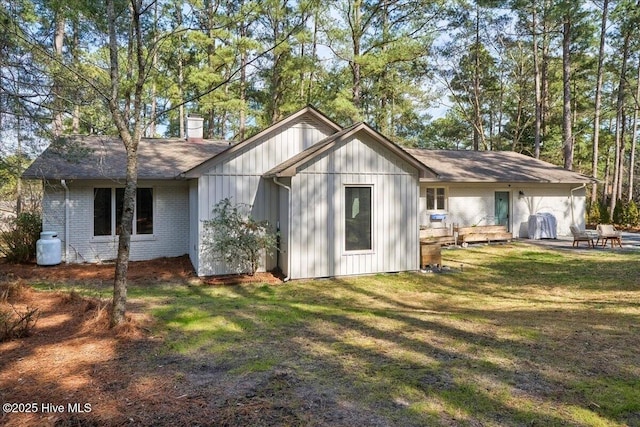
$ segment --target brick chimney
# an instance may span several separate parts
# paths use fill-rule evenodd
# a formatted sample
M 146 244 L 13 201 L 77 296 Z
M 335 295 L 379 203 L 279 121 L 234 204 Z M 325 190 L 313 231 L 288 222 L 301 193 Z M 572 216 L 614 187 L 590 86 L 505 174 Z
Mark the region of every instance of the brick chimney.
M 187 118 L 186 139 L 190 142 L 203 142 L 203 125 L 204 119 L 196 115 L 188 115 Z

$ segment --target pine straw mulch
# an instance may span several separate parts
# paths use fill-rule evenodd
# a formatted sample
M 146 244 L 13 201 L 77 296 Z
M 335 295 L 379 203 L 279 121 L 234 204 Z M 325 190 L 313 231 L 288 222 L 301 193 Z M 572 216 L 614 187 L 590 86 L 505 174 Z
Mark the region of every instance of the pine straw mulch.
M 224 409 L 210 402 L 211 397 L 198 392 L 169 367 L 157 365 L 161 339 L 153 336 L 150 328 L 152 319 L 141 313 L 134 313 L 123 326 L 109 329 L 109 301 L 85 297 L 73 292 L 39 292 L 26 285 L 27 281 L 60 282 L 106 282 L 113 279 L 114 265 L 63 265 L 52 267 L 40 267 L 33 265 L 14 265 L 0 262 L 0 295 L 5 297 L 0 306 L 21 312 L 29 308 L 38 308 L 38 320 L 30 336 L 0 343 L 0 404 L 29 404 L 14 408 L 24 413 L 0 413 L 0 426 L 37 426 L 212 425 L 240 425 L 235 422 L 240 413 L 248 410 L 263 423 L 268 412 L 238 404 Z M 222 285 L 257 279 L 279 282 L 279 278 L 267 273 L 258 277 L 230 276 L 226 278 L 197 279 L 194 275 L 187 257 L 130 263 L 129 281 L 142 284 L 157 280 L 198 281 L 214 285 Z M 246 422 L 252 417 L 240 416 Z

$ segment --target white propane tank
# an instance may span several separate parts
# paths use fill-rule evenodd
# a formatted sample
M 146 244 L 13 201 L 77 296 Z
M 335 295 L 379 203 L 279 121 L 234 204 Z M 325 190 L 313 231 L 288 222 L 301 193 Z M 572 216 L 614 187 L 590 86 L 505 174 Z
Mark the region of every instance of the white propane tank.
M 61 263 L 61 240 L 57 238 L 57 232 L 40 232 L 40 238 L 36 243 L 36 260 L 38 265 L 45 266 L 57 265 Z

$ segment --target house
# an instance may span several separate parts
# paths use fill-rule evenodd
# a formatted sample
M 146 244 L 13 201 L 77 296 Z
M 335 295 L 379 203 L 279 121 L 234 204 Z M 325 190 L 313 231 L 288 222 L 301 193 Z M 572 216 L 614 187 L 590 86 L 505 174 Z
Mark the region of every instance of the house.
M 199 276 L 230 273 L 229 267 L 216 260 L 203 246 L 203 221 L 211 219 L 212 209 L 222 198 L 251 205 L 253 218 L 266 221 L 279 231 L 279 250 L 263 258 L 265 269 L 280 268 L 290 279 L 413 270 L 419 269 L 419 229 L 456 222 L 471 224 L 505 219 L 516 237 L 522 235 L 522 226 L 529 214 L 542 210 L 555 214 L 563 231 L 572 222 L 583 225 L 586 177 L 515 153 L 470 153 L 403 149 L 362 122 L 343 129 L 311 106 L 305 108 L 238 144 L 202 139 L 202 118 L 189 122 L 190 136 L 186 139 L 142 139 L 139 148 L 138 189 L 131 247 L 132 261 L 188 254 Z M 119 140 L 108 137 L 69 137 L 50 146 L 25 172 L 23 177 L 44 180 L 43 229 L 57 232 L 63 243 L 63 258 L 68 262 L 98 262 L 115 258 L 117 250 L 117 228 L 125 175 L 125 151 Z
M 498 224 L 504 225 L 514 238 L 528 238 L 529 217 L 541 213 L 551 214 L 557 221 L 557 235 L 570 235 L 570 225 L 575 224 L 584 230 L 586 206 L 586 185 L 593 181 L 591 177 L 563 169 L 555 165 L 511 151 L 463 151 L 407 149 L 409 153 L 438 174 L 437 180 L 422 179 L 420 185 L 420 220 L 423 227 L 443 227 L 442 222 L 467 226 Z

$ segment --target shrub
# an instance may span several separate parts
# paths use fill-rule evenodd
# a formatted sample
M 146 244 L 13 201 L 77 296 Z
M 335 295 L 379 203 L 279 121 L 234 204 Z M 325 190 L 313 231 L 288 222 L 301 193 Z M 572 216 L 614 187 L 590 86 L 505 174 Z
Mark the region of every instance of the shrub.
M 607 204 L 604 202 L 599 202 L 599 206 L 600 216 L 599 221 L 596 222 L 607 224 L 607 223 L 611 223 L 611 217 L 608 208 Z
M 624 216 L 624 203 L 622 200 L 618 200 L 615 207 L 613 212 L 612 219 L 613 223 L 618 224 L 623 224 L 625 223 Z
M 624 216 L 625 224 L 628 224 L 630 226 L 637 226 L 640 221 L 640 213 L 636 204 L 632 199 L 630 202 L 625 205 Z
M 602 218 L 601 209 L 601 205 L 600 203 L 596 201 L 595 203 L 591 203 L 588 214 L 587 222 L 591 224 L 595 224 L 601 222 L 601 216 Z
M 0 342 L 30 336 L 35 326 L 39 316 L 39 310 L 36 308 L 26 307 L 25 311 L 18 311 L 13 305 L 9 305 L 10 309 L 5 306 L 0 306 Z
M 31 212 L 23 212 L 16 217 L 12 222 L 8 230 L 0 232 L 0 254 L 3 254 L 10 262 L 26 262 L 35 258 L 36 254 L 36 243 L 39 238 L 42 227 L 42 220 L 40 214 Z
M 250 216 L 250 205 L 242 204 L 232 205 L 229 198 L 225 198 L 215 205 L 213 211 L 213 220 L 203 221 L 205 233 L 204 245 L 213 255 L 216 260 L 223 261 L 230 267 L 253 275 L 258 269 L 262 253 L 272 251 L 276 246 L 276 233 L 271 230 L 267 221 L 258 221 Z

